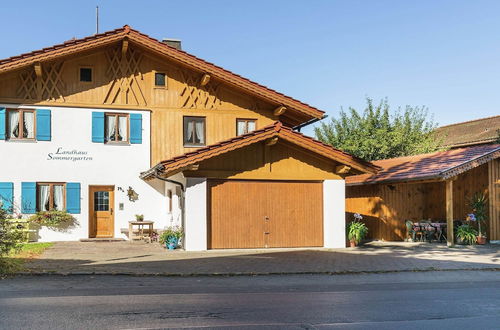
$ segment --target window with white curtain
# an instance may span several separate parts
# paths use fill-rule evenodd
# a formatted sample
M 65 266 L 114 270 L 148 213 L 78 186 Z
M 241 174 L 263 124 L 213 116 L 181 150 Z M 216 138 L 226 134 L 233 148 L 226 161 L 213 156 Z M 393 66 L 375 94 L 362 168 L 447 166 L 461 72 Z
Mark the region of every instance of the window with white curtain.
M 193 146 L 205 146 L 205 117 L 184 117 L 184 121 L 183 125 L 184 127 L 184 146 L 190 147 Z
M 9 109 L 7 113 L 8 114 L 7 127 L 7 133 L 9 139 L 20 139 L 35 140 L 35 110 L 17 109 Z
M 246 134 L 255 130 L 256 128 L 256 120 L 254 119 L 237 119 L 237 135 L 241 135 Z
M 105 117 L 105 132 L 106 142 L 118 142 L 125 143 L 129 141 L 129 114 L 123 114 L 107 113 Z
M 65 208 L 65 185 L 61 183 L 37 183 L 37 211 L 64 210 Z

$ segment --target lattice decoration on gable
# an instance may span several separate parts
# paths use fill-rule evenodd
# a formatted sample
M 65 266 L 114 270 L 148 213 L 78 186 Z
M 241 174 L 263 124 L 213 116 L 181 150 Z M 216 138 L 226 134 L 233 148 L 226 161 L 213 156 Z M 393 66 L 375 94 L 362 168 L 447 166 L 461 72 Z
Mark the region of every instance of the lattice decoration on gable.
M 211 109 L 219 109 L 222 103 L 218 95 L 220 85 L 211 82 L 203 86 L 201 84 L 201 77 L 196 75 L 188 74 L 182 70 L 178 70 L 182 79 L 182 87 L 179 96 L 179 106 L 182 108 Z
M 28 100 L 41 100 L 57 102 L 64 102 L 65 100 L 63 92 L 65 89 L 65 85 L 62 79 L 62 73 L 64 66 L 64 62 L 58 62 L 60 63 L 44 64 L 37 64 L 36 66 L 20 73 L 20 79 L 21 83 L 17 93 L 19 97 Z
M 108 63 L 108 67 L 106 74 L 111 80 L 108 90 L 105 95 L 103 103 L 106 104 L 148 105 L 143 91 L 144 83 L 144 77 L 140 70 L 140 66 L 143 56 L 141 53 L 127 46 L 127 48 L 117 47 L 106 53 Z

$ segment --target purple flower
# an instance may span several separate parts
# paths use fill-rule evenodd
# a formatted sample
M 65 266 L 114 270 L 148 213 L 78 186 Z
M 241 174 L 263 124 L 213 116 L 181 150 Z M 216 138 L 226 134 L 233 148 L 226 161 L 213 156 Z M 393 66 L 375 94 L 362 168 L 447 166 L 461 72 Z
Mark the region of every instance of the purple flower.
M 469 214 L 467 216 L 467 220 L 472 221 L 476 221 L 476 217 L 474 213 Z

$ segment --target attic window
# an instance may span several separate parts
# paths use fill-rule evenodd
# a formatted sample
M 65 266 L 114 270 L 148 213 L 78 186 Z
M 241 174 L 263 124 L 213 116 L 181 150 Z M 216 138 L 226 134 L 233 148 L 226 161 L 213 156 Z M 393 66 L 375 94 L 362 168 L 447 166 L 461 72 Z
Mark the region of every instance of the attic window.
M 92 68 L 80 68 L 80 82 L 92 82 Z
M 165 87 L 166 85 L 166 75 L 165 73 L 157 72 L 155 74 L 155 86 L 158 87 Z

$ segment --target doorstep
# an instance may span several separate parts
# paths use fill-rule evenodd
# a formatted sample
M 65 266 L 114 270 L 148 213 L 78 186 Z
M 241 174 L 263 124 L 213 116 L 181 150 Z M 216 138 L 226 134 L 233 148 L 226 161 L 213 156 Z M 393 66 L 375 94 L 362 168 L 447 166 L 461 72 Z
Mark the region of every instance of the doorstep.
M 126 240 L 123 238 L 87 238 L 85 239 L 81 239 L 78 241 L 83 242 L 121 242 Z

